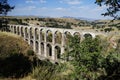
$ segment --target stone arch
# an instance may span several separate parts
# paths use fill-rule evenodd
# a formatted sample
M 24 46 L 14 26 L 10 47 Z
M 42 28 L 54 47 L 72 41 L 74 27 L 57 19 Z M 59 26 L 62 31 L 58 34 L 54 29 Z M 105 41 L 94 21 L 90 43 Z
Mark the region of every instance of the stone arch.
M 83 35 L 85 39 L 88 38 L 92 38 L 92 34 L 88 33 L 86 33 Z
M 47 30 L 46 35 L 47 42 L 52 42 L 52 39 L 53 35 L 51 30 Z
M 60 31 L 56 31 L 54 35 L 55 35 L 55 43 L 61 44 L 62 43 L 61 39 L 62 37 L 62 33 Z
M 28 42 L 28 39 L 26 39 L 24 40 Z
M 39 39 L 39 29 L 37 28 L 35 28 L 35 39 L 39 40 L 37 39 Z
M 31 27 L 29 31 L 30 33 L 30 39 L 33 39 L 33 28 Z
M 66 35 L 64 35 L 65 43 L 68 43 L 69 39 L 69 36 L 71 36 L 71 33 L 68 31 L 67 30 L 64 34 Z
M 10 32 L 13 32 L 13 26 L 12 25 L 8 25 L 10 26 Z
M 41 29 L 40 32 L 40 41 L 44 41 L 45 34 L 43 29 Z
M 17 34 L 20 35 L 19 25 L 18 27 L 17 25 Z
M 21 36 L 24 37 L 24 32 L 23 27 L 20 28 Z
M 73 36 L 77 36 L 79 39 L 80 41 L 81 37 L 81 36 L 79 32 L 75 32 L 73 35 Z
M 39 42 L 37 40 L 35 43 L 35 47 L 36 53 L 39 53 Z
M 16 26 L 14 26 L 14 33 L 16 34 L 17 33 Z
M 48 57 L 51 57 L 52 55 L 52 46 L 49 44 L 47 44 L 47 53 Z
M 41 55 L 45 54 L 44 53 L 44 43 L 42 41 L 41 45 L 40 49 L 41 47 Z
M 26 26 L 25 29 L 25 37 L 28 38 L 28 30 Z
M 61 57 L 61 48 L 59 46 L 55 46 L 55 59 L 60 59 Z
M 33 44 L 34 44 L 32 40 L 30 40 L 30 45 L 33 49 Z

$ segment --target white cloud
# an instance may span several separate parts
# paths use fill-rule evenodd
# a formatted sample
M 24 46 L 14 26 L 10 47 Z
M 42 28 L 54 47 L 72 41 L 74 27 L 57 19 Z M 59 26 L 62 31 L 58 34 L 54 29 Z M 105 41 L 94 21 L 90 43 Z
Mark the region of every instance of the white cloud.
M 32 0 L 27 0 L 24 2 L 29 3 L 34 3 L 34 1 Z
M 59 7 L 54 9 L 57 10 L 61 10 L 61 11 L 65 10 L 65 8 Z
M 24 2 L 29 3 L 35 4 L 38 3 L 46 3 L 46 0 L 27 0 Z
M 46 0 L 39 0 L 41 4 L 42 3 L 46 3 Z
M 65 3 L 70 5 L 74 5 L 81 4 L 83 2 L 80 0 L 61 0 L 60 3 Z

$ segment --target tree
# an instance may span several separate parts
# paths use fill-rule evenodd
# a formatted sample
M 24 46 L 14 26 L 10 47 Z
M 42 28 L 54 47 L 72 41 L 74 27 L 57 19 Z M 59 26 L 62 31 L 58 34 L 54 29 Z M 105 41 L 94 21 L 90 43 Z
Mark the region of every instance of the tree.
M 6 19 L 4 19 L 4 15 L 5 17 L 7 14 L 7 13 L 13 9 L 14 9 L 14 6 L 10 6 L 8 3 L 8 0 L 0 0 L 0 16 L 3 16 L 1 19 L 0 17 L 0 29 L 4 29 L 2 28 L 7 27 L 7 23 L 8 23 Z
M 103 58 L 102 59 L 101 49 L 102 51 L 100 43 L 101 41 L 98 37 L 94 39 L 93 39 L 90 37 L 84 39 L 84 41 L 80 42 L 80 40 L 78 36 L 77 35 L 73 37 L 71 35 L 69 38 L 69 42 L 67 46 L 67 50 L 65 56 L 68 62 L 69 62 L 73 65 L 75 69 L 74 74 L 76 76 L 73 76 L 79 80 L 95 80 L 95 77 L 96 79 L 98 75 L 96 74 L 99 73 L 99 69 L 101 65 L 101 62 Z
M 9 0 L 0 0 L 0 14 L 3 15 L 7 15 L 7 13 L 13 9 L 14 9 L 14 6 L 10 6 L 7 1 Z
M 94 2 L 100 6 L 104 5 L 108 6 L 107 10 L 108 11 L 102 14 L 102 15 L 106 16 L 110 16 L 115 18 L 113 19 L 120 19 L 120 16 L 117 14 L 120 10 L 120 0 L 96 0 L 96 2 Z

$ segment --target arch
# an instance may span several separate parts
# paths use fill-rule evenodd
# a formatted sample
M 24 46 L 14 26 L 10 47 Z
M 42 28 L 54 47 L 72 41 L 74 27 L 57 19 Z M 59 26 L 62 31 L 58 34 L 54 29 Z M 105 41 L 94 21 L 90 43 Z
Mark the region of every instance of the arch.
M 44 53 L 44 43 L 41 43 L 41 55 L 45 54 Z
M 14 32 L 16 35 L 17 30 L 16 32 L 16 26 L 14 26 Z
M 46 34 L 47 36 L 46 35 L 47 42 L 52 42 L 52 36 L 53 38 L 52 31 L 51 30 L 47 30 Z
M 37 40 L 35 43 L 35 47 L 36 53 L 39 53 L 39 44 Z
M 44 38 L 45 34 L 42 28 L 40 31 L 40 41 L 44 41 Z
M 39 37 L 39 32 L 38 28 L 35 28 L 35 39 L 37 39 L 38 41 Z
M 61 44 L 62 40 L 61 42 L 62 34 L 62 33 L 58 31 L 56 31 L 55 34 L 55 43 Z
M 8 25 L 10 26 L 10 32 L 13 32 L 13 26 L 12 25 Z
M 19 25 L 17 28 L 17 34 L 20 35 Z
M 23 27 L 20 28 L 21 36 L 24 37 L 24 32 Z
M 33 31 L 32 26 L 29 31 L 30 33 L 30 39 L 33 39 Z
M 84 36 L 85 40 L 87 38 L 92 38 L 92 34 L 88 33 L 85 33 Z
M 73 35 L 75 38 L 75 36 L 78 37 L 79 41 L 81 40 L 81 36 L 79 32 L 75 32 Z
M 30 45 L 33 49 L 33 42 L 34 41 L 30 40 Z
M 55 59 L 60 59 L 61 57 L 61 48 L 59 46 L 55 46 Z
M 26 26 L 25 29 L 25 37 L 28 38 L 28 30 Z
M 50 58 L 52 55 L 52 46 L 49 44 L 47 44 L 47 54 Z
M 28 39 L 26 39 L 24 40 L 28 42 Z
M 79 32 L 75 32 L 73 35 L 73 36 L 77 35 L 80 36 L 80 33 Z
M 69 36 L 71 36 L 71 33 L 68 31 L 67 31 L 63 34 L 65 34 L 64 37 L 66 45 L 67 44 L 69 40 Z

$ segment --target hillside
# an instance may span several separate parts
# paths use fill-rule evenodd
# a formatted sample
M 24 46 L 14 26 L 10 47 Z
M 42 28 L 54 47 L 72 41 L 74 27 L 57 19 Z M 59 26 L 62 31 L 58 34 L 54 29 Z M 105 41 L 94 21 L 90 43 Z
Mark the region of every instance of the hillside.
M 11 33 L 4 32 L 0 32 L 0 57 L 4 57 L 2 56 L 7 57 L 6 55 L 9 55 L 9 53 L 22 53 L 26 55 L 27 51 L 31 49 L 30 48 L 28 44 L 26 43 L 28 42 L 26 42 L 20 37 Z

